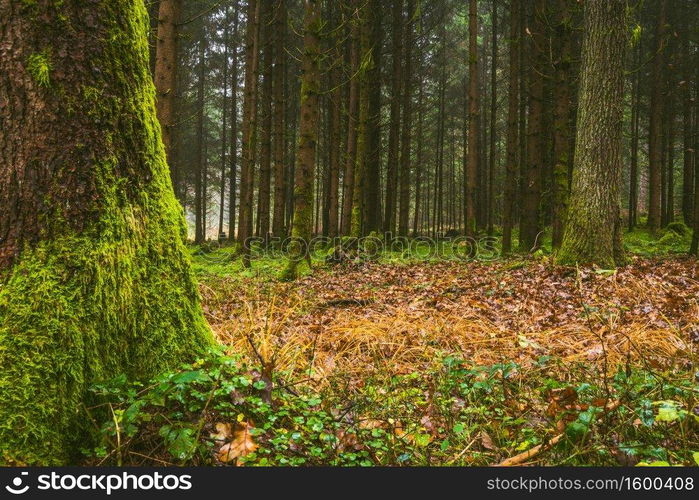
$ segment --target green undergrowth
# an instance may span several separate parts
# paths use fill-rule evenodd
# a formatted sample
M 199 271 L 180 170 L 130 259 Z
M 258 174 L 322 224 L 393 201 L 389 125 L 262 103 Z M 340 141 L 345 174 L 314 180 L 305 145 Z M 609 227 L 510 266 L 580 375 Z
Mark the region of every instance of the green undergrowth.
M 487 240 L 485 234 L 478 238 L 478 250 L 475 255 L 469 255 L 470 248 L 462 242 L 442 240 L 429 244 L 419 239 L 411 239 L 389 246 L 383 246 L 378 253 L 370 240 L 365 250 L 361 252 L 349 252 L 350 260 L 344 264 L 358 263 L 370 261 L 395 265 L 405 265 L 445 261 L 468 262 L 472 260 L 489 261 L 501 259 L 500 234 L 496 231 L 492 240 Z M 277 280 L 282 276 L 287 264 L 286 254 L 275 248 L 264 249 L 259 245 L 253 247 L 251 265 L 248 269 L 244 265 L 236 245 L 221 245 L 214 242 L 189 247 L 196 274 L 203 280 L 227 277 L 234 279 L 259 278 L 265 280 Z M 691 241 L 692 231 L 681 222 L 675 222 L 660 230 L 654 235 L 646 228 L 638 228 L 624 234 L 624 243 L 627 253 L 644 257 L 660 257 L 687 254 Z M 311 255 L 313 268 L 342 269 L 327 261 L 336 247 L 329 245 L 317 247 Z M 552 255 L 550 234 L 546 232 L 540 236 L 541 247 L 533 254 L 533 258 L 545 258 Z M 299 277 L 308 276 L 313 270 L 303 263 L 298 267 Z M 512 247 L 517 248 L 516 230 Z M 513 253 L 515 261 L 518 254 Z
M 355 383 L 335 375 L 319 392 L 281 372 L 263 377 L 264 370 L 237 357 L 213 355 L 175 371 L 166 373 L 144 384 L 127 382 L 126 376 L 92 388 L 96 397 L 111 415 L 100 423 L 102 445 L 85 450 L 88 463 L 110 464 L 259 465 L 303 466 L 314 465 L 353 466 L 402 465 L 491 465 L 543 443 L 562 432 L 563 440 L 531 461 L 544 465 L 638 465 L 651 464 L 696 465 L 699 447 L 696 385 L 693 371 L 669 366 L 657 372 L 629 365 L 606 377 L 588 364 L 572 364 L 544 357 L 528 369 L 511 362 L 480 367 L 448 354 L 423 371 L 399 375 L 379 372 Z M 602 407 L 618 400 L 621 405 L 606 411 Z

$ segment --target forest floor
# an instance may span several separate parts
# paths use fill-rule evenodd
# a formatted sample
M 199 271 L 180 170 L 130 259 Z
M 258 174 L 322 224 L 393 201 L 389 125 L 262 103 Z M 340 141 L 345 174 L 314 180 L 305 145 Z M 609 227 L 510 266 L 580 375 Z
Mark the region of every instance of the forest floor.
M 135 417 L 129 463 L 209 463 L 279 465 L 494 465 L 510 459 L 514 464 L 575 465 L 695 464 L 699 457 L 698 355 L 699 343 L 699 263 L 694 259 L 659 251 L 659 243 L 637 235 L 629 239 L 635 252 L 628 265 L 615 271 L 556 267 L 547 255 L 467 262 L 444 259 L 406 259 L 388 253 L 373 261 L 355 261 L 333 266 L 318 262 L 312 272 L 289 284 L 275 278 L 284 261 L 264 258 L 254 262 L 251 270 L 230 271 L 238 263 L 196 251 L 194 257 L 207 320 L 233 362 L 207 361 L 166 379 L 162 389 L 177 405 L 153 405 L 163 394 L 121 398 L 122 405 L 137 406 L 144 420 Z M 222 378 L 239 380 L 234 388 L 221 383 Z M 104 460 L 113 459 L 113 451 L 106 447 Z M 163 416 L 167 426 L 153 426 Z

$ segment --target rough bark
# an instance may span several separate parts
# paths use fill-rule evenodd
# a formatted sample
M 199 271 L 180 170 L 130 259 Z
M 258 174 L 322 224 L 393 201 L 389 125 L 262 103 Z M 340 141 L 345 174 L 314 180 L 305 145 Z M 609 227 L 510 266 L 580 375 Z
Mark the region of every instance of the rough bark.
M 156 109 L 162 132 L 162 138 L 165 149 L 173 186 L 177 186 L 179 182 L 179 173 L 176 169 L 172 136 L 172 132 L 176 122 L 176 113 L 175 109 L 177 93 L 178 39 L 178 26 L 181 9 L 181 0 L 161 0 L 159 4 L 155 67 L 154 72 L 154 79 L 156 91 Z
M 596 265 L 605 268 L 611 268 L 624 262 L 621 250 L 621 226 L 619 200 L 622 163 L 621 159 L 625 52 L 627 44 L 626 21 L 626 2 L 622 0 L 590 1 L 585 4 L 585 21 L 576 144 L 576 151 L 570 207 L 563 243 L 557 257 L 558 263 L 567 264 Z
M 564 226 L 568 202 L 568 189 L 569 183 L 568 174 L 570 167 L 570 149 L 571 121 L 570 112 L 571 104 L 570 87 L 572 56 L 571 38 L 572 24 L 570 6 L 570 0 L 558 0 L 556 11 L 558 15 L 555 36 L 555 83 L 554 87 L 553 150 L 554 158 L 552 188 L 552 248 L 559 249 L 563 238 Z
M 504 255 L 510 254 L 512 247 L 512 236 L 513 218 L 516 205 L 518 169 L 518 133 L 519 93 L 519 63 L 520 31 L 519 22 L 520 0 L 511 0 L 510 13 L 509 60 L 508 105 L 506 147 L 506 172 L 503 211 L 503 228 L 502 251 Z
M 649 138 L 649 165 L 648 188 L 649 195 L 648 218 L 648 227 L 653 231 L 659 229 L 661 223 L 662 173 L 662 130 L 664 78 L 663 68 L 664 62 L 664 42 L 666 26 L 666 18 L 667 0 L 660 0 L 660 11 L 658 15 L 655 36 L 654 54 L 651 78 L 651 92 Z
M 312 216 L 314 195 L 313 191 L 316 162 L 316 150 L 318 138 L 320 80 L 320 34 L 322 26 L 320 14 L 320 0 L 304 0 L 304 42 L 303 47 L 299 123 L 299 138 L 296 161 L 294 193 L 294 215 L 291 234 L 294 241 L 290 246 L 290 258 L 282 277 L 286 279 L 294 279 L 297 274 L 297 265 L 304 256 L 310 266 L 308 246 L 312 236 Z
M 404 44 L 404 70 L 405 77 L 403 81 L 404 87 L 402 97 L 403 116 L 400 159 L 398 235 L 403 236 L 408 236 L 410 203 L 411 146 L 412 142 L 411 131 L 413 125 L 412 120 L 412 105 L 414 81 L 412 61 L 413 54 L 412 47 L 414 41 L 413 28 L 415 12 L 415 0 L 407 0 L 407 18 L 405 22 Z
M 466 167 L 465 182 L 465 236 L 474 236 L 476 228 L 476 187 L 478 167 L 478 126 L 479 118 L 478 95 L 478 48 L 477 44 L 478 32 L 477 0 L 469 0 L 469 73 L 468 96 L 468 158 Z
M 253 223 L 253 202 L 254 168 L 256 163 L 257 141 L 257 122 L 259 55 L 260 21 L 261 5 L 264 0 L 250 0 L 248 5 L 247 14 L 248 23 L 246 36 L 245 59 L 245 82 L 243 106 L 241 151 L 240 200 L 238 236 L 239 243 L 243 245 L 243 264 L 249 267 L 249 253 L 248 238 L 252 237 Z
M 230 136 L 231 140 L 229 170 L 229 194 L 228 217 L 228 237 L 229 241 L 235 241 L 236 212 L 237 204 L 236 198 L 237 192 L 238 141 L 238 49 L 234 46 L 231 61 L 231 131 Z M 234 40 L 238 41 L 239 9 L 240 5 L 238 0 L 236 0 L 235 7 L 233 29 L 233 36 Z
M 274 67 L 273 71 L 274 103 L 273 143 L 274 153 L 274 202 L 272 226 L 272 231 L 275 237 L 282 238 L 286 233 L 285 227 L 286 185 L 286 177 L 284 156 L 285 150 L 285 135 L 284 90 L 286 66 L 285 48 L 284 44 L 287 21 L 285 0 L 279 0 L 275 13 L 274 46 Z
M 155 91 L 149 69 L 148 16 L 142 1 L 108 0 L 97 2 L 69 2 L 0 0 L 0 205 L 0 400 L 0 465 L 61 464 L 73 459 L 80 446 L 90 446 L 86 408 L 92 404 L 87 387 L 123 373 L 132 378 L 148 377 L 200 354 L 212 342 L 199 305 L 197 290 L 184 244 L 185 225 L 181 208 L 173 194 L 155 108 Z
M 392 11 L 392 51 L 391 92 L 389 126 L 387 170 L 383 227 L 383 233 L 395 232 L 398 175 L 399 169 L 401 107 L 401 96 L 403 84 L 402 79 L 403 21 L 403 0 L 393 0 Z
M 540 212 L 542 185 L 542 177 L 544 157 L 543 115 L 545 56 L 544 49 L 545 37 L 544 33 L 545 27 L 543 19 L 546 8 L 546 0 L 537 0 L 533 8 L 533 22 L 530 51 L 532 69 L 529 74 L 528 85 L 529 109 L 526 134 L 526 156 L 521 209 L 519 247 L 521 252 L 529 252 L 539 247 L 541 243 L 540 233 L 541 229 Z
M 360 13 L 358 8 L 360 0 L 354 0 L 352 4 L 350 35 L 348 42 L 350 46 L 350 73 L 348 105 L 346 161 L 343 182 L 343 202 L 341 224 L 341 235 L 350 235 L 354 197 L 355 179 L 354 173 L 356 162 L 359 104 L 359 33 L 361 21 L 359 17 Z
M 271 42 L 272 14 L 271 10 L 265 9 L 261 30 L 262 34 L 263 67 L 262 76 L 263 80 L 260 98 L 261 128 L 260 135 L 259 189 L 258 193 L 257 216 L 257 235 L 267 240 L 270 230 L 270 205 L 272 158 L 272 101 L 273 97 L 272 76 L 273 46 Z

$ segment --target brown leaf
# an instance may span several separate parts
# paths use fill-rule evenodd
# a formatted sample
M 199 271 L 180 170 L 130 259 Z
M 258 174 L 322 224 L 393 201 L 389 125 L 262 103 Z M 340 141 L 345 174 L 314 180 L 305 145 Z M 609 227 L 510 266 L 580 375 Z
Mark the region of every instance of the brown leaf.
M 230 462 L 240 457 L 243 457 L 255 451 L 259 447 L 252 438 L 250 430 L 254 427 L 247 422 L 243 422 L 236 424 L 235 429 L 230 442 L 221 447 L 218 453 L 218 457 L 219 461 L 226 463 Z

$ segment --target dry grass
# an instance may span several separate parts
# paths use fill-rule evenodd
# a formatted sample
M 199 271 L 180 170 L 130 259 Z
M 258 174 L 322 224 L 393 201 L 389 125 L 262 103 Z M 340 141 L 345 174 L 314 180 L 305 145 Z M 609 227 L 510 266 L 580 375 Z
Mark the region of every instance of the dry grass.
M 335 376 L 347 377 L 357 384 L 373 373 L 408 373 L 421 370 L 438 361 L 445 353 L 457 353 L 479 365 L 511 360 L 527 366 L 543 356 L 601 364 L 610 370 L 620 364 L 640 359 L 655 366 L 691 362 L 693 346 L 691 338 L 699 324 L 699 285 L 696 260 L 681 259 L 665 261 L 639 260 L 614 274 L 563 270 L 538 261 L 515 267 L 512 262 L 484 263 L 428 263 L 409 265 L 370 264 L 350 269 L 318 270 L 314 275 L 291 284 L 220 279 L 217 283 L 202 287 L 208 318 L 218 338 L 234 352 L 243 352 L 273 364 L 275 370 L 291 372 L 294 380 L 306 380 L 318 388 Z M 339 299 L 350 301 L 335 306 Z

